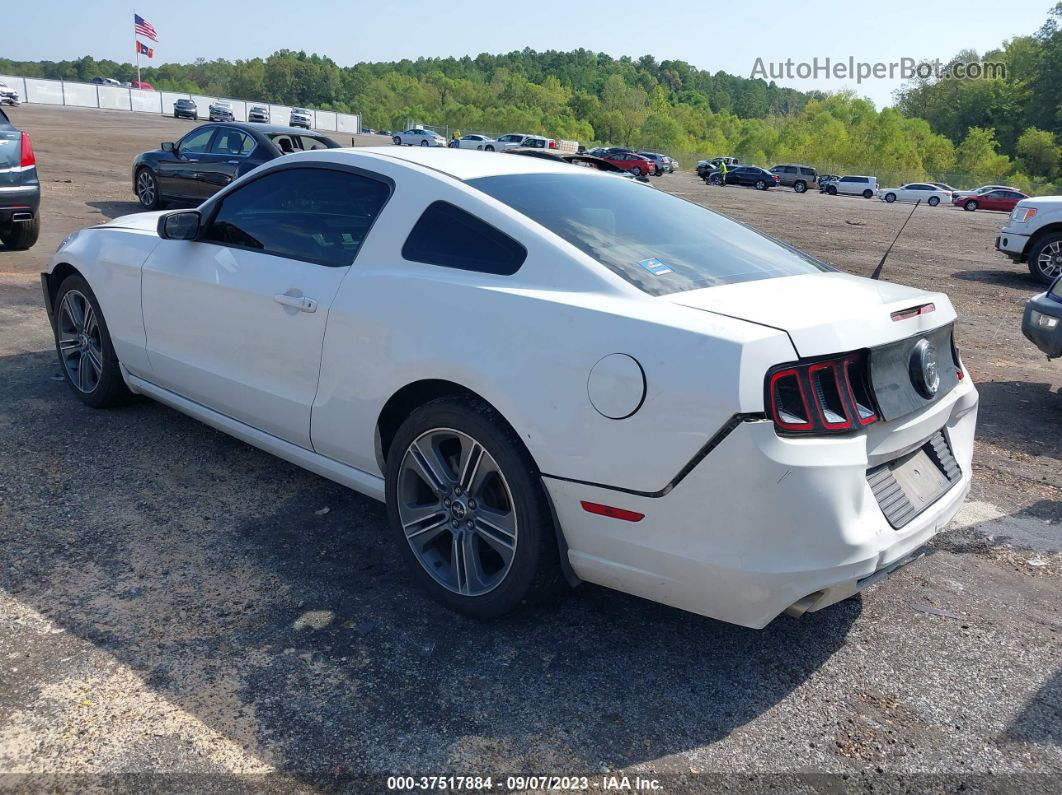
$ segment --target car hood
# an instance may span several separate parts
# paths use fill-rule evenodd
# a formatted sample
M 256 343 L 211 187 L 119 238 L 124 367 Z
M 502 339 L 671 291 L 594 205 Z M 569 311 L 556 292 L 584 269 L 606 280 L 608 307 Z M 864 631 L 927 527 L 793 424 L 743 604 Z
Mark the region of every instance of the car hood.
M 829 272 L 749 281 L 672 294 L 657 299 L 786 331 L 801 357 L 826 355 L 873 347 L 912 336 L 954 321 L 955 313 L 947 295 L 836 272 Z M 892 313 L 931 303 L 935 306 L 933 311 L 901 320 L 893 320 Z
M 169 212 L 164 210 L 138 213 L 117 217 L 95 227 L 96 228 L 117 228 L 156 232 L 159 217 Z

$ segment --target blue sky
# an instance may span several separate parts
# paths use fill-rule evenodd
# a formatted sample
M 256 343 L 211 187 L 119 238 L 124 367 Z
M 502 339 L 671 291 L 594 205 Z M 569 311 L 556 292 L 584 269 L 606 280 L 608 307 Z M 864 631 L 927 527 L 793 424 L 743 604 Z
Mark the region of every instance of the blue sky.
M 523 48 L 568 50 L 582 47 L 616 56 L 652 54 L 658 59 L 682 59 L 702 69 L 750 76 L 757 57 L 770 61 L 825 59 L 890 63 L 905 58 L 946 60 L 963 47 L 984 51 L 1013 36 L 1030 34 L 1041 26 L 1055 0 L 966 0 L 955 2 L 898 0 L 873 5 L 855 0 L 823 0 L 801 3 L 694 0 L 611 0 L 597 3 L 527 2 L 520 0 L 406 0 L 402 2 L 347 0 L 265 0 L 225 2 L 141 0 L 134 8 L 159 31 L 155 62 L 208 58 L 247 59 L 285 48 L 326 54 L 339 64 L 407 58 L 506 52 Z M 18 60 L 61 60 L 86 55 L 133 62 L 132 3 L 110 0 L 84 2 L 40 1 L 5 3 L 1 55 Z M 888 103 L 900 80 L 793 80 L 777 81 L 801 89 L 855 89 L 881 106 Z

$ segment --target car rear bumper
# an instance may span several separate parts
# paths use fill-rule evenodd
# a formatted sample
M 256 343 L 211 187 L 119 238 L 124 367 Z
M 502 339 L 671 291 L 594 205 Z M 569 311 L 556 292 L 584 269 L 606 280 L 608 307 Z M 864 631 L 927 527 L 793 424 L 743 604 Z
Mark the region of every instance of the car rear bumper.
M 969 486 L 978 394 L 967 378 L 941 400 L 915 416 L 873 426 L 853 436 L 800 439 L 779 437 L 769 421 L 742 422 L 669 493 L 655 498 L 548 477 L 544 479 L 563 530 L 573 571 L 582 579 L 740 625 L 761 628 L 786 610 L 798 613 L 819 610 L 859 592 L 912 555 L 946 525 L 960 508 Z M 897 530 L 888 522 L 868 481 L 868 470 L 918 450 L 940 431 L 946 436 L 960 473 L 939 498 Z M 643 521 L 628 522 L 588 513 L 580 505 L 585 500 L 645 514 Z
M 40 190 L 38 184 L 28 186 L 0 186 L 0 223 L 8 223 L 14 221 L 28 221 L 38 214 L 40 200 Z

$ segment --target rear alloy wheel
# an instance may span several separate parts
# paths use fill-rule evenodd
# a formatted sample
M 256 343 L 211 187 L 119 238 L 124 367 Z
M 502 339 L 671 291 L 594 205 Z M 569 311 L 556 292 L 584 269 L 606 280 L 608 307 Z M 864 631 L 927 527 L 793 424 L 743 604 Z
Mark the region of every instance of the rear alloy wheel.
M 1028 266 L 1031 274 L 1044 284 L 1050 284 L 1062 274 L 1062 234 L 1052 234 L 1041 239 L 1032 247 L 1028 259 Z
M 25 250 L 31 248 L 38 240 L 40 228 L 40 215 L 35 215 L 30 221 L 26 222 L 21 221 L 12 223 L 6 227 L 0 227 L 0 241 L 8 248 L 14 250 Z
M 112 345 L 106 323 L 92 290 L 82 276 L 74 273 L 63 281 L 56 296 L 55 323 L 55 338 L 57 354 L 67 383 L 78 398 L 94 408 L 106 408 L 124 402 L 130 395 L 121 375 L 118 360 Z
M 162 206 L 161 198 L 159 192 L 157 180 L 152 172 L 147 168 L 143 168 L 137 173 L 136 186 L 136 192 L 141 205 L 148 210 L 155 210 Z
M 884 197 L 885 202 L 892 203 L 896 201 L 896 194 L 889 192 Z
M 642 168 L 639 166 L 633 166 L 630 172 L 639 177 L 642 176 L 643 172 Z
M 755 188 L 762 191 L 767 189 L 766 181 L 762 180 L 757 180 L 755 183 Z
M 869 189 L 867 189 L 862 192 L 863 197 L 869 199 L 873 197 L 873 191 Z
M 806 182 L 802 181 L 795 182 L 793 187 L 794 191 L 798 193 L 802 193 L 806 192 L 807 188 Z
M 495 151 L 495 149 L 493 145 L 487 144 L 484 148 L 485 151 L 489 151 L 491 152 Z
M 977 210 L 979 204 L 975 201 L 971 200 L 964 203 L 964 210 L 973 212 Z
M 477 618 L 490 618 L 509 612 L 521 603 L 552 590 L 560 579 L 553 521 L 537 471 L 521 441 L 490 407 L 475 399 L 458 397 L 437 399 L 414 411 L 397 431 L 387 459 L 386 500 L 389 523 L 415 580 L 437 599 L 450 608 Z
M 927 203 L 931 206 L 938 206 L 940 202 L 940 197 L 933 196 L 928 199 Z

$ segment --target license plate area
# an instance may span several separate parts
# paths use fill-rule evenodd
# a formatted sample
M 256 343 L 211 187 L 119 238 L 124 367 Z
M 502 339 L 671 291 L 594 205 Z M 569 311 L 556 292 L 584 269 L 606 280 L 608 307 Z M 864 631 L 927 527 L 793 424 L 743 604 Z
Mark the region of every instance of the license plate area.
M 884 515 L 894 529 L 900 529 L 933 504 L 961 479 L 961 471 L 951 452 L 950 444 L 942 431 L 938 431 L 918 449 L 892 461 L 867 471 L 867 481 Z

